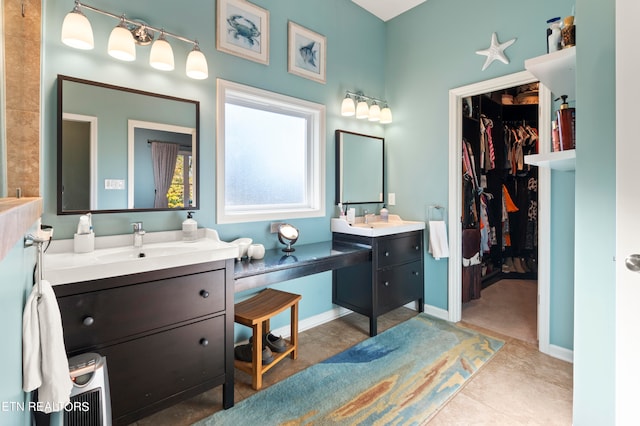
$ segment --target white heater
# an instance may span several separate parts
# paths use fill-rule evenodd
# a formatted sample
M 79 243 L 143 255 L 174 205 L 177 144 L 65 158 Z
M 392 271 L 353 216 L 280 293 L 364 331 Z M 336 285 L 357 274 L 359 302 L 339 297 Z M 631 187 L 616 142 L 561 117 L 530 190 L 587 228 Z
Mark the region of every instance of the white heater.
M 110 395 L 107 370 L 106 358 L 96 353 L 85 353 L 69 359 L 69 367 L 70 375 L 74 384 L 71 394 L 70 403 L 64 414 L 64 426 L 112 426 Z

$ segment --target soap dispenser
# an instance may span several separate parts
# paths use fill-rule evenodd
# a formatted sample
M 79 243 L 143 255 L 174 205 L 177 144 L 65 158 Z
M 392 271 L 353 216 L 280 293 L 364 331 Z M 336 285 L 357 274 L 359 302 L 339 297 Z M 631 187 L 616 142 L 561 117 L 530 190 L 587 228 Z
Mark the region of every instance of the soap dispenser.
M 183 241 L 193 242 L 197 240 L 197 222 L 193 218 L 193 211 L 188 211 L 187 218 L 183 221 L 182 225 Z
M 388 222 L 389 220 L 389 212 L 385 205 L 383 205 L 383 207 L 380 211 L 380 220 L 383 222 Z

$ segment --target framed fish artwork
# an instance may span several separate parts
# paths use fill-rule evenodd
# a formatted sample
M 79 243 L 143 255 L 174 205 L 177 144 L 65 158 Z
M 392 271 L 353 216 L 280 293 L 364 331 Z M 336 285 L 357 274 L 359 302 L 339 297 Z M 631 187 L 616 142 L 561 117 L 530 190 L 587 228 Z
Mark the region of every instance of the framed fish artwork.
M 295 23 L 289 20 L 288 27 L 288 72 L 297 75 L 322 83 L 326 83 L 326 51 L 327 45 L 325 37 Z
M 269 11 L 259 7 L 245 0 L 217 0 L 217 19 L 216 46 L 218 50 L 267 65 L 269 64 Z

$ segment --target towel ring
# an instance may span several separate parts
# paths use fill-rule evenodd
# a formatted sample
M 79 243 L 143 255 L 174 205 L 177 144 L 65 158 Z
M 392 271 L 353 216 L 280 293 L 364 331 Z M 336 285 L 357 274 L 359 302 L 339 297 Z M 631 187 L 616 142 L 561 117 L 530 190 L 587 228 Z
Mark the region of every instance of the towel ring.
M 430 205 L 429 207 L 428 205 L 427 220 L 429 221 L 436 220 L 436 219 L 433 214 L 434 212 L 436 213 L 440 213 L 440 220 L 444 221 L 445 219 L 446 213 L 446 208 L 440 205 Z

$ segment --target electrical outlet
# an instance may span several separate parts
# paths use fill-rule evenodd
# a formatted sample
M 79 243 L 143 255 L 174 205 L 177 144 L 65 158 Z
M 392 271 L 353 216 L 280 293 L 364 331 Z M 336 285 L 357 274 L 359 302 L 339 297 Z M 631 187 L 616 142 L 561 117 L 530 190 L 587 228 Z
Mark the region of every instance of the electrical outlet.
M 391 206 L 396 205 L 396 194 L 394 193 L 389 193 L 388 196 L 388 204 Z
M 282 223 L 284 222 L 274 222 L 270 224 L 270 233 L 277 233 L 279 229 L 280 225 L 284 224 Z

